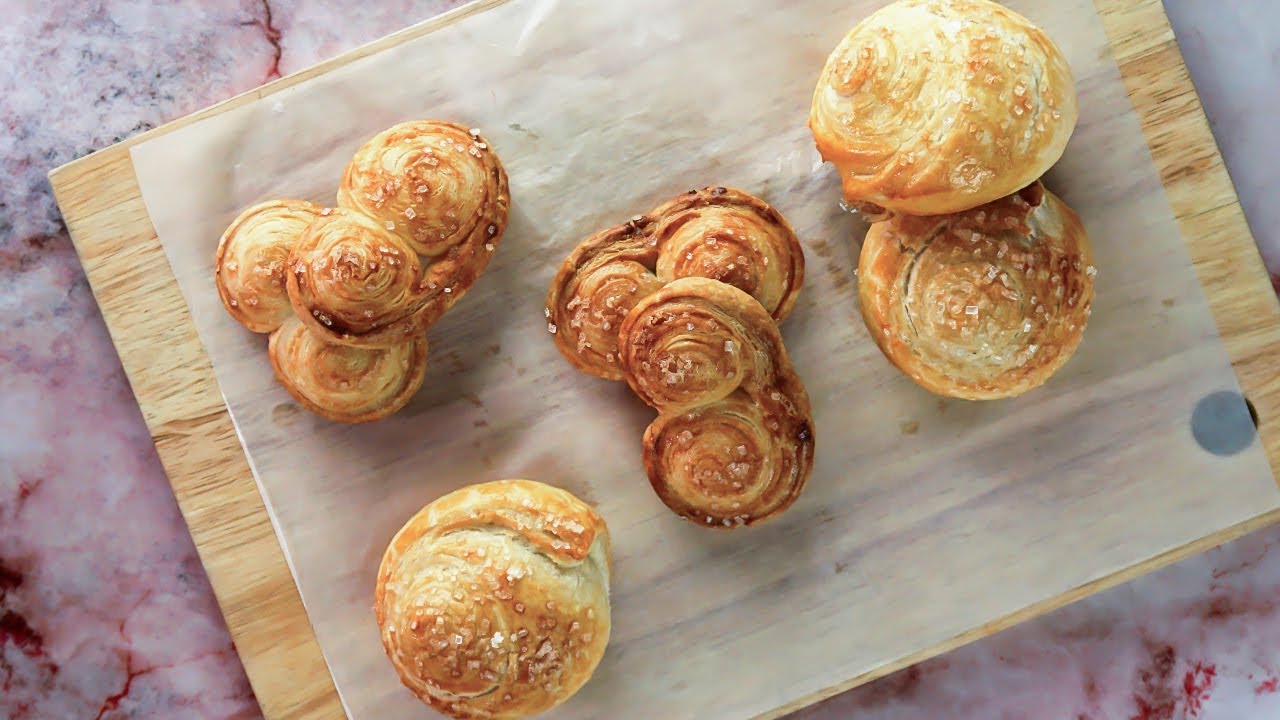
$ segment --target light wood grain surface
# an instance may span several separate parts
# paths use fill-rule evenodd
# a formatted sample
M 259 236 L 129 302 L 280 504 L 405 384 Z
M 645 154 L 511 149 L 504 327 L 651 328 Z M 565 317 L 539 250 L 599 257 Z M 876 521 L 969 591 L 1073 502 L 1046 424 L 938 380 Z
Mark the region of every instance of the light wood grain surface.
M 51 175 L 58 201 L 256 693 L 268 718 L 341 717 L 342 708 L 208 360 L 141 199 L 128 150 L 147 137 L 170 132 L 199 118 L 248 103 L 496 4 L 485 1 L 426 23 L 55 170 Z M 1272 467 L 1280 467 L 1280 436 L 1271 420 L 1280 409 L 1280 379 L 1272 369 L 1280 351 L 1280 311 L 1158 0 L 1097 0 L 1115 57 L 1143 123 L 1152 152 L 1239 382 L 1261 417 L 1260 434 Z M 1180 547 L 896 660 L 768 714 L 776 716 L 1008 626 L 1277 520 L 1276 513 L 1266 513 Z

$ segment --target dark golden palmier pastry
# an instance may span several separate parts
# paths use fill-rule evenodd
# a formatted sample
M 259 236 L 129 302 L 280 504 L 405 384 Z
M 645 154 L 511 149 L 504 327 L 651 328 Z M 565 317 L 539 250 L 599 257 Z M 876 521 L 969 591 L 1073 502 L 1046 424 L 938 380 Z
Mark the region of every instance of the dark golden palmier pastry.
M 1041 385 L 1067 361 L 1080 343 L 1090 314 L 1097 270 L 1087 234 L 1076 213 L 1037 182 L 1014 195 L 963 213 L 930 217 L 899 216 L 871 226 L 861 250 L 858 272 L 861 311 L 869 332 L 889 360 L 922 387 L 941 395 L 975 400 L 1013 397 Z
M 889 212 L 929 216 L 963 211 L 1010 194 L 1038 179 L 1061 157 L 1078 119 L 1078 97 L 1067 58 L 1043 31 L 1022 16 L 990 0 L 900 0 L 878 10 L 853 28 L 832 52 L 815 87 L 809 125 L 821 156 L 839 170 L 845 202 L 878 218 Z
M 426 336 L 420 333 L 395 345 L 377 348 L 354 347 L 325 343 L 294 317 L 270 335 L 268 352 L 276 377 L 294 398 L 310 411 L 335 422 L 360 423 L 381 419 L 403 408 L 422 386 L 427 368 L 428 346 Z
M 389 347 L 424 331 L 425 325 L 417 311 L 422 307 L 420 288 L 421 266 L 418 256 L 398 237 L 388 232 L 368 216 L 342 209 L 325 209 L 296 243 L 291 254 L 287 288 L 296 314 L 309 329 L 326 342 L 362 347 Z
M 660 415 L 644 433 L 643 458 L 650 481 L 661 500 L 676 513 L 701 525 L 724 528 L 755 524 L 778 515 L 796 500 L 808 480 L 813 465 L 814 431 L 808 396 L 790 361 L 773 318 L 756 299 L 730 285 L 701 277 L 675 280 L 638 303 L 623 321 L 619 337 L 622 368 L 629 386 Z
M 233 317 L 255 332 L 271 332 L 270 356 L 278 378 L 303 405 L 327 418 L 345 422 L 361 422 L 382 417 L 405 405 L 422 383 L 426 365 L 426 330 L 469 290 L 488 263 L 504 233 L 508 219 L 510 200 L 507 176 L 499 158 L 479 132 L 447 121 L 424 120 L 401 123 L 377 135 L 360 147 L 346 167 L 337 194 L 338 208 L 322 208 L 302 200 L 272 200 L 249 208 L 222 234 L 216 255 L 215 280 L 221 299 Z
M 611 628 L 609 593 L 611 554 L 607 525 L 591 507 L 564 490 L 529 480 L 507 480 L 468 486 L 435 500 L 410 519 L 389 543 L 378 572 L 374 608 L 385 651 L 406 687 L 431 707 L 455 718 L 498 720 L 521 718 L 544 712 L 568 699 L 589 680 L 605 651 Z
M 429 327 L 470 289 L 493 255 L 508 224 L 510 200 L 507 174 L 498 156 L 478 131 L 447 121 L 427 120 L 401 123 L 374 136 L 357 151 L 345 169 L 337 195 L 337 205 L 366 215 L 422 257 L 423 276 L 418 288 L 417 326 Z
M 215 260 L 215 281 L 220 298 L 229 313 L 249 330 L 260 333 L 270 333 L 292 315 L 286 286 L 287 262 L 291 248 L 306 229 L 319 215 L 321 208 L 307 201 L 294 199 L 281 199 L 264 202 L 247 208 L 229 226 L 219 240 Z
M 797 237 L 788 222 L 767 203 L 743 191 L 719 186 L 686 193 L 627 223 L 592 235 L 577 246 L 560 268 L 552 282 L 546 302 L 548 325 L 562 354 L 578 369 L 599 377 L 618 381 L 624 376 L 618 362 L 618 332 L 623 319 L 638 301 L 679 277 L 704 277 L 728 283 L 755 297 L 778 322 L 785 318 L 793 307 L 803 281 L 804 257 Z

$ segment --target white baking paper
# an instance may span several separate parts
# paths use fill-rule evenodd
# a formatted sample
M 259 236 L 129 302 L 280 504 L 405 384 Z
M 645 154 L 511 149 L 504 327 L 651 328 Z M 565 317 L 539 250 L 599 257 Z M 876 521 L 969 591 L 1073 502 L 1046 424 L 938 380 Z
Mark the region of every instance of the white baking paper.
M 398 682 L 381 648 L 371 609 L 375 570 L 388 539 L 421 505 L 461 485 L 505 477 L 527 477 L 565 487 L 600 507 L 615 541 L 614 629 L 609 652 L 592 681 L 554 718 L 739 718 L 761 714 L 827 692 L 864 673 L 1273 508 L 1280 498 L 1259 444 L 1225 458 L 1200 450 L 1190 431 L 1191 412 L 1209 392 L 1238 390 L 1094 8 L 1088 0 L 1009 3 L 1044 26 L 1066 50 L 1078 80 L 1082 112 L 1079 129 L 1047 184 L 1078 210 L 1093 238 L 1100 272 L 1092 320 L 1077 356 L 1046 386 L 1017 400 L 982 403 L 943 401 L 917 388 L 882 358 L 857 315 L 853 268 L 864 225 L 838 208 L 839 182 L 819 161 L 805 125 L 814 82 L 830 49 L 880 0 L 612 0 L 512 1 L 134 147 L 133 160 L 142 192 L 276 523 L 318 638 L 350 716 L 382 720 L 432 716 Z M 555 268 L 580 239 L 693 187 L 735 185 L 768 199 L 794 224 L 805 246 L 809 271 L 798 307 L 782 327 L 785 341 L 813 401 L 817 443 L 814 476 L 800 501 L 781 518 L 754 529 L 716 533 L 679 521 L 652 494 L 640 463 L 640 437 L 654 415 L 625 388 L 574 372 L 548 338 L 542 303 Z M 222 310 L 211 270 L 218 236 L 241 208 L 270 197 L 299 196 L 330 205 L 345 161 L 368 137 L 400 120 L 449 118 L 481 129 L 510 171 L 513 219 L 494 261 L 469 294 L 430 333 L 431 363 L 425 388 L 405 411 L 383 422 L 353 428 L 332 424 L 299 409 L 273 379 L 264 338 L 243 330 Z

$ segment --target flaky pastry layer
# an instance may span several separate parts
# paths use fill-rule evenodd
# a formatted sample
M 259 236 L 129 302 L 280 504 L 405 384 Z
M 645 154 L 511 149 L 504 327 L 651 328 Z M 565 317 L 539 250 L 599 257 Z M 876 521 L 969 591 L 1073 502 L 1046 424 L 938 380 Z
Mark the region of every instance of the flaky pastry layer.
M 846 202 L 879 216 L 886 211 L 929 216 L 963 211 L 1014 193 L 1042 176 L 1062 155 L 1078 119 L 1078 101 L 1072 72 L 1062 52 L 1043 31 L 1022 16 L 990 0 L 899 0 L 877 11 L 853 28 L 830 55 L 814 91 L 809 124 L 821 155 L 838 169 Z
M 889 360 L 921 386 L 940 395 L 977 400 L 1016 396 L 1044 383 L 1069 359 L 1081 341 L 1091 310 L 1097 268 L 1086 231 L 1074 212 L 1037 182 L 1016 194 L 963 213 L 931 217 L 898 217 L 872 225 L 861 249 L 858 271 L 860 308 L 869 332 Z
M 731 285 L 703 278 L 684 278 L 673 281 L 638 303 L 624 319 L 619 336 L 622 369 L 631 388 L 660 415 L 644 432 L 643 455 L 648 478 L 661 500 L 677 514 L 707 527 L 729 528 L 755 524 L 779 515 L 797 499 L 811 474 L 815 439 L 809 398 L 787 354 L 774 319 L 756 299 Z
M 427 368 L 428 346 L 426 336 L 421 333 L 389 347 L 369 348 L 327 344 L 295 318 L 291 318 L 269 336 L 268 354 L 277 379 L 295 399 L 310 411 L 335 422 L 360 423 L 381 419 L 403 408 L 422 386 Z
M 592 675 L 608 644 L 611 626 L 609 591 L 611 552 L 605 521 L 589 506 L 564 490 L 529 480 L 507 480 L 468 486 L 435 500 L 411 518 L 389 543 L 378 572 L 374 608 L 385 650 L 405 685 L 428 705 L 455 718 L 519 719 L 547 711 L 572 696 Z
M 231 316 L 253 332 L 270 333 L 292 316 L 286 285 L 288 259 L 291 249 L 307 228 L 319 215 L 321 208 L 307 201 L 295 199 L 283 199 L 264 202 L 247 208 L 233 221 L 220 238 L 215 257 L 215 281 L 220 298 Z
M 623 318 L 642 299 L 678 277 L 705 277 L 733 285 L 756 298 L 778 322 L 791 311 L 803 281 L 804 257 L 797 237 L 788 222 L 767 203 L 739 189 L 712 187 L 683 194 L 626 223 L 592 235 L 578 245 L 561 266 L 551 284 L 546 303 L 548 322 L 559 350 L 576 367 L 595 376 L 613 380 L 623 379 L 618 352 L 618 334 Z

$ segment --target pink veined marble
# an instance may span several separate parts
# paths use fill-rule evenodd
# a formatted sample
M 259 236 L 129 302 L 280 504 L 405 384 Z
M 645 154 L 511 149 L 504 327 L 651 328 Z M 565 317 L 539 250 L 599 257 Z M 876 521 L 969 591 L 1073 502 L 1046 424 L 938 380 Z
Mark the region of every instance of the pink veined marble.
M 259 717 L 256 704 L 49 191 L 44 174 L 54 166 L 459 4 L 448 0 L 366 2 L 319 0 L 256 2 L 19 0 L 7 6 L 0 40 L 0 159 L 7 181 L 0 185 L 0 720 Z M 1272 528 L 827 701 L 794 716 L 807 719 L 866 718 L 1238 719 L 1280 717 L 1280 543 L 1280 530 Z M 1266 258 L 1280 271 L 1280 216 L 1273 212 L 1280 185 L 1280 149 L 1271 138 L 1280 103 L 1280 22 L 1272 0 L 1240 0 L 1229 5 L 1165 0 Z

